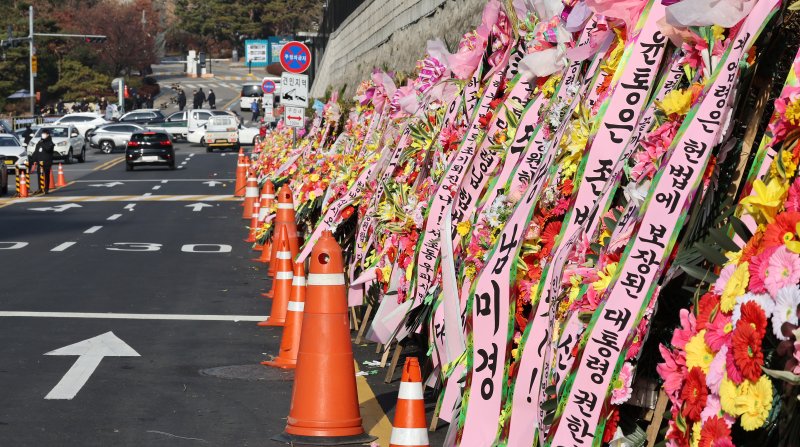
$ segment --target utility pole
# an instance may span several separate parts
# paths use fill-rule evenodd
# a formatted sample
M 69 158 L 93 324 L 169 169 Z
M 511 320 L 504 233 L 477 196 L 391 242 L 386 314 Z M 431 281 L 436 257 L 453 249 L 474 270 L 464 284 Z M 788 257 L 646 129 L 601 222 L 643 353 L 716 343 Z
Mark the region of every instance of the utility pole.
M 34 115 L 35 103 L 34 78 L 33 65 L 33 59 L 35 51 L 33 37 L 34 33 L 33 28 L 33 6 L 29 5 L 29 34 L 28 38 L 29 40 L 29 77 L 30 111 L 31 115 Z

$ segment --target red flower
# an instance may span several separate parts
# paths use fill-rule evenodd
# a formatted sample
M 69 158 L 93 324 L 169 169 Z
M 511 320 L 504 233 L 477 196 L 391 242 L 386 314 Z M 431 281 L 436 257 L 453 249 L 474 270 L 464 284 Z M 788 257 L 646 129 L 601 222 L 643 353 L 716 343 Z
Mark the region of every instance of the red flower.
M 607 420 L 604 430 L 602 441 L 604 443 L 608 443 L 612 440 L 617 429 L 620 417 L 618 409 L 613 409 Z
M 791 239 L 796 239 L 795 233 L 796 229 L 796 225 L 800 220 L 800 212 L 785 212 L 777 215 L 774 222 L 768 225 L 764 233 L 763 242 L 765 247 L 780 246 L 784 244 L 784 238 L 788 232 Z
M 693 367 L 688 373 L 680 395 L 683 405 L 681 412 L 683 416 L 687 419 L 695 422 L 700 421 L 701 415 L 706 403 L 708 392 L 705 375 L 699 367 Z
M 762 338 L 758 336 L 757 331 L 751 324 L 741 324 L 741 321 L 733 332 L 733 352 L 734 364 L 741 373 L 743 377 L 752 381 L 757 381 L 761 374 L 761 368 L 763 364 L 763 353 L 761 349 L 761 344 Z
M 555 244 L 555 240 L 558 236 L 561 230 L 562 225 L 562 221 L 558 220 L 547 223 L 541 235 L 541 239 L 543 244 L 541 252 L 545 255 L 549 254 Z
M 718 441 L 730 440 L 731 433 L 730 429 L 724 420 L 717 416 L 712 416 L 702 423 L 701 435 L 699 443 L 699 447 L 712 447 Z
M 707 324 L 711 323 L 719 311 L 720 297 L 712 292 L 709 292 L 702 296 L 698 304 L 697 327 L 697 331 L 705 329 Z
M 561 184 L 560 189 L 562 194 L 566 196 L 570 196 L 572 193 L 574 188 L 574 184 L 572 180 L 571 179 L 567 179 Z
M 342 220 L 346 220 L 353 214 L 354 210 L 353 206 L 348 206 L 341 212 L 341 216 Z
M 757 232 L 747 243 L 743 249 L 741 257 L 739 262 L 749 262 L 752 257 L 758 255 L 762 250 L 763 232 Z
M 767 321 L 765 313 L 759 304 L 753 301 L 749 301 L 741 305 L 741 317 L 737 325 L 748 324 L 755 330 L 756 335 L 759 339 L 763 339 L 766 333 Z
M 490 109 L 490 111 L 486 113 L 486 114 L 479 117 L 479 123 L 481 128 L 486 129 L 493 116 L 493 113 Z

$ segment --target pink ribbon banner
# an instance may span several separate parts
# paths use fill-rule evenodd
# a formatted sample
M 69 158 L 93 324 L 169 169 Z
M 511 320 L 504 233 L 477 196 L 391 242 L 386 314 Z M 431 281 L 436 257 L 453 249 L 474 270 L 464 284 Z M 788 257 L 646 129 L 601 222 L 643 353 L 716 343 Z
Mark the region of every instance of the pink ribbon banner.
M 575 375 L 567 380 L 566 405 L 551 429 L 549 443 L 559 446 L 578 446 L 591 444 L 603 427 L 598 425 L 612 378 L 620 366 L 630 333 L 638 322 L 675 243 L 675 236 L 683 225 L 686 210 L 699 184 L 719 134 L 722 116 L 729 107 L 728 99 L 737 77 L 741 58 L 752 45 L 766 21 L 778 8 L 780 0 L 760 0 L 747 17 L 722 63 L 712 77 L 711 85 L 701 103 L 690 112 L 671 146 L 672 154 L 665 166 L 658 173 L 645 205 L 638 233 L 628 246 L 619 263 L 620 267 L 613 281 L 605 304 L 598 308 L 589 326 L 587 341 L 577 360 L 578 364 Z

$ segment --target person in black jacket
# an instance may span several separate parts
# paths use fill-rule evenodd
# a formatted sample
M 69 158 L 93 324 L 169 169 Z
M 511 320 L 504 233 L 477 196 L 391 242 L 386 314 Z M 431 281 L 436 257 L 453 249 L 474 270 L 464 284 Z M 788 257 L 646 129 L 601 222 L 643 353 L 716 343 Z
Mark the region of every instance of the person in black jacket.
M 198 105 L 194 108 L 202 108 L 203 104 L 206 100 L 206 96 L 202 88 L 199 88 L 199 89 L 196 96 L 196 101 Z
M 215 109 L 215 103 L 216 99 L 215 94 L 212 89 L 209 89 L 209 92 L 207 97 L 207 101 L 211 110 Z
M 28 144 L 33 137 L 34 132 L 31 128 L 31 124 L 26 124 L 25 129 L 21 134 L 23 138 L 25 147 L 27 147 Z
M 186 105 L 187 100 L 186 97 L 185 93 L 182 88 L 178 91 L 177 101 L 178 103 L 179 111 L 183 111 Z
M 39 189 L 35 194 L 48 194 L 50 185 L 50 175 L 53 162 L 55 144 L 53 142 L 49 133 L 46 129 L 41 131 L 41 138 L 36 144 L 32 158 L 32 162 L 38 163 Z

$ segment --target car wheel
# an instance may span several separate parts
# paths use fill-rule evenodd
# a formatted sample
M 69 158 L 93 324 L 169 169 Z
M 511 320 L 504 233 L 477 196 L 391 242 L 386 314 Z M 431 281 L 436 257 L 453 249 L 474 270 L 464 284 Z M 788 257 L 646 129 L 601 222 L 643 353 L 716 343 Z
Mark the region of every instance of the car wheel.
M 213 147 L 210 146 L 206 146 L 206 152 L 209 153 L 213 152 Z
M 81 150 L 80 156 L 78 157 L 78 161 L 83 164 L 86 160 L 86 146 L 84 145 Z
M 73 150 L 74 149 L 70 148 L 66 156 L 65 161 L 66 164 L 73 164 L 75 160 Z
M 206 142 L 203 136 L 200 141 L 200 143 L 202 146 L 206 146 Z
M 114 150 L 114 143 L 110 141 L 106 140 L 100 142 L 100 150 L 102 153 L 109 154 Z
M 173 162 L 169 164 L 169 169 L 171 170 L 175 170 L 176 168 L 176 166 L 174 162 Z
M 134 168 L 133 164 L 129 163 L 126 163 L 126 171 L 133 171 L 134 169 Z

